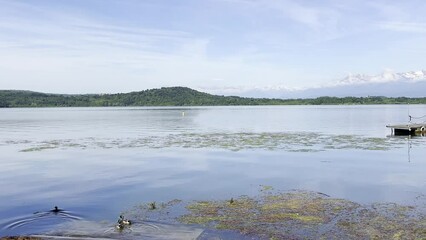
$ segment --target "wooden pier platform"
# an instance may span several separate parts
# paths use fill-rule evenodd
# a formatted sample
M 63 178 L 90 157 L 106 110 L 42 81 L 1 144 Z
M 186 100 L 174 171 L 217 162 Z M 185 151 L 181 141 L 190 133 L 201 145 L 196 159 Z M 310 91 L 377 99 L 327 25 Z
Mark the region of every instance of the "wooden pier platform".
M 388 128 L 391 128 L 394 135 L 408 135 L 425 134 L 426 132 L 426 123 L 409 123 L 409 124 L 389 125 L 385 126 Z

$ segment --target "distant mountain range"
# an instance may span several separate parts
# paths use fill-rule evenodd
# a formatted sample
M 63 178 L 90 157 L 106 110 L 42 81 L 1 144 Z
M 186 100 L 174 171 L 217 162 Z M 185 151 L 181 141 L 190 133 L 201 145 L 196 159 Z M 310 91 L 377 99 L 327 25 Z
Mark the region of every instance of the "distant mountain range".
M 236 95 L 247 97 L 267 97 L 282 98 L 286 99 L 291 98 L 314 98 L 324 96 L 344 97 L 349 96 L 360 97 L 375 96 L 398 97 L 422 97 L 426 96 L 426 69 L 419 71 L 414 71 L 399 73 L 395 73 L 391 71 L 386 71 L 379 75 L 351 74 L 340 80 L 326 85 L 294 90 L 279 86 L 275 87 L 243 89 L 231 88 L 221 90 L 217 89 L 211 91 L 217 94 Z
M 311 97 L 322 96 L 354 96 L 358 97 L 363 96 L 377 96 L 398 97 L 402 96 L 409 97 L 421 97 L 426 96 L 426 70 L 415 71 L 400 73 L 394 73 L 390 71 L 386 71 L 379 75 L 370 75 L 360 74 L 350 75 L 339 81 L 333 86 L 333 85 L 315 89 L 307 89 L 301 92 L 303 95 Z

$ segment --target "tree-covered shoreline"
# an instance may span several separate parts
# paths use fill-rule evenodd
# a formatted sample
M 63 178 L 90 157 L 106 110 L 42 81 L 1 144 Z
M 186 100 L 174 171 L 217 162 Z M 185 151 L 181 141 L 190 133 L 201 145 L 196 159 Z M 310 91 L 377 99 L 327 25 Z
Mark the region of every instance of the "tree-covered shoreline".
M 0 90 L 0 108 L 29 107 L 92 107 L 123 106 L 220 106 L 243 105 L 360 105 L 383 104 L 426 104 L 426 97 L 420 98 L 397 97 L 396 98 L 380 96 L 358 97 L 324 97 L 301 99 L 291 99 L 249 98 L 234 96 L 224 96 L 214 95 L 197 91 L 186 87 L 167 87 L 158 89 L 151 89 L 137 92 L 110 94 L 81 94 L 77 95 L 57 94 L 50 94 L 37 92 L 17 90 Z

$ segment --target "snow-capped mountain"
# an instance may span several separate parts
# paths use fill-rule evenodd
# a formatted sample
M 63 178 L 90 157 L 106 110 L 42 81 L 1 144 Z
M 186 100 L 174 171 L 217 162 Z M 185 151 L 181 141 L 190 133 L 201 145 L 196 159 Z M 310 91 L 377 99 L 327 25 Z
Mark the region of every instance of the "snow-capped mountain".
M 378 75 L 374 75 L 356 74 L 355 75 L 351 74 L 339 81 L 338 81 L 336 85 L 351 85 L 362 84 L 375 83 L 398 82 L 396 81 L 413 82 L 422 81 L 426 80 L 426 70 L 414 71 L 407 72 L 401 73 L 395 73 L 389 70 L 385 70 L 382 74 Z
M 330 82 L 328 84 L 301 89 L 293 89 L 282 86 L 275 86 L 246 88 L 231 88 L 221 89 L 219 88 L 209 91 L 209 89 L 202 89 L 211 93 L 225 95 L 233 95 L 247 97 L 287 98 L 313 98 L 323 96 L 335 96 L 339 97 L 352 96 L 360 97 L 365 96 L 379 96 L 398 97 L 402 96 L 409 97 L 426 97 L 426 70 L 413 71 L 397 73 L 387 70 L 378 75 L 354 74 L 350 74 L 342 79 Z
M 382 74 L 376 75 L 357 74 L 355 75 L 350 74 L 346 77 L 336 82 L 333 82 L 326 86 L 314 88 L 306 89 L 295 94 L 302 97 L 336 96 L 340 97 L 351 96 L 361 97 L 364 96 L 378 96 L 399 97 L 403 96 L 408 97 L 422 97 L 426 96 L 426 72 L 425 70 L 396 73 L 386 69 Z M 281 96 L 286 97 L 286 93 Z

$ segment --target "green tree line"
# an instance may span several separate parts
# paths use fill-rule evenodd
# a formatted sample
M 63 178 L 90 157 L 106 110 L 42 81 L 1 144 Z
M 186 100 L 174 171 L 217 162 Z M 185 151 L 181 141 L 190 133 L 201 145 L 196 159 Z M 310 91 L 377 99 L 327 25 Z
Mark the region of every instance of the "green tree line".
M 82 94 L 78 95 L 56 94 L 51 94 L 27 91 L 13 90 L 0 90 L 0 108 L 15 107 L 89 107 L 112 106 L 215 106 L 238 105 L 323 105 L 376 104 L 426 104 L 426 98 L 413 98 L 401 97 L 393 98 L 380 96 L 366 97 L 323 97 L 304 99 L 280 99 L 258 98 L 248 98 L 233 96 L 219 96 L 201 92 L 185 87 L 169 87 L 167 88 L 153 89 L 137 92 L 110 94 Z

